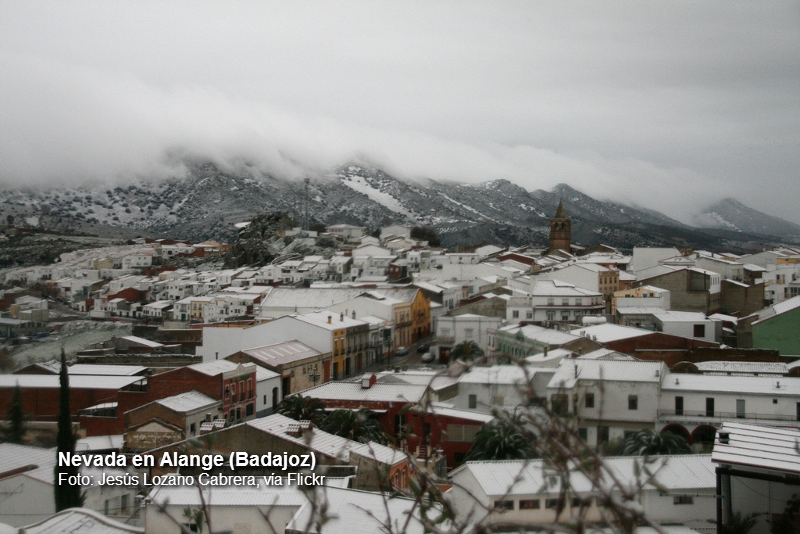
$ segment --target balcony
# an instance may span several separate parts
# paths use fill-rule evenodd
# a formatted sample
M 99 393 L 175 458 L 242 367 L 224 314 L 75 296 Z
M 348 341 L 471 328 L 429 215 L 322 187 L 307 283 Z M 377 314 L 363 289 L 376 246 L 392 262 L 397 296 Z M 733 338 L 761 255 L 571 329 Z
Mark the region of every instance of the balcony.
M 658 416 L 662 421 L 677 422 L 683 422 L 696 421 L 706 423 L 741 420 L 748 421 L 782 422 L 782 426 L 800 426 L 800 421 L 796 415 L 768 413 L 761 413 L 745 412 L 743 413 L 720 411 L 707 412 L 706 410 L 671 410 L 658 410 Z
M 604 310 L 606 306 L 604 302 L 597 304 L 582 304 L 578 305 L 574 304 L 562 304 L 558 303 L 550 304 L 534 304 L 533 307 L 534 310 L 539 309 L 550 309 L 554 310 L 559 309 L 575 309 L 600 310 Z

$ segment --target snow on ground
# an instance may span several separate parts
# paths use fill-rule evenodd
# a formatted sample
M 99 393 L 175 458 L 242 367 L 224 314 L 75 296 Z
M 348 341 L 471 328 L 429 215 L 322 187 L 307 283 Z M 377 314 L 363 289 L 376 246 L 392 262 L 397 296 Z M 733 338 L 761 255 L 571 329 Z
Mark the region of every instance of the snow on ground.
M 379 191 L 371 186 L 363 177 L 356 175 L 351 175 L 341 181 L 341 183 L 349 187 L 355 191 L 364 194 L 369 198 L 379 204 L 394 212 L 403 214 L 413 219 L 414 215 L 407 209 L 395 198 L 389 194 Z
M 17 366 L 21 367 L 30 363 L 50 360 L 60 357 L 62 345 L 68 356 L 73 356 L 77 351 L 85 349 L 90 344 L 106 341 L 114 337 L 119 337 L 131 335 L 133 326 L 129 323 L 119 322 L 100 322 L 84 320 L 67 322 L 55 333 L 38 341 L 34 341 L 29 344 L 16 347 L 11 354 Z
M 496 220 L 481 213 L 475 209 L 469 206 L 457 201 L 443 193 L 439 192 L 440 195 L 449 201 L 485 219 L 496 223 L 500 222 Z

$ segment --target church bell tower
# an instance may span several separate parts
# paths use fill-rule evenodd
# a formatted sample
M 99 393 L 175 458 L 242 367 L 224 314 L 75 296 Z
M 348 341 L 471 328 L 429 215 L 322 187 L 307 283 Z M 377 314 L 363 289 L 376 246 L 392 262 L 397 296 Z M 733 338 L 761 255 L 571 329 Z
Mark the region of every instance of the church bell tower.
M 571 242 L 571 236 L 570 221 L 567 217 L 561 201 L 560 201 L 554 218 L 551 223 L 548 253 L 561 249 L 569 253 Z

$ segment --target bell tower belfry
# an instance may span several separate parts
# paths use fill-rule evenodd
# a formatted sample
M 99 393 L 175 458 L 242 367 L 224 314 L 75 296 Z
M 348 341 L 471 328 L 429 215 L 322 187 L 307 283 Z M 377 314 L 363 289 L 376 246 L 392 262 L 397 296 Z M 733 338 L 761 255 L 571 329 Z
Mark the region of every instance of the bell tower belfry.
M 550 233 L 548 253 L 560 249 L 569 252 L 571 243 L 571 234 L 570 221 L 567 217 L 561 201 L 560 200 L 555 216 L 550 225 Z

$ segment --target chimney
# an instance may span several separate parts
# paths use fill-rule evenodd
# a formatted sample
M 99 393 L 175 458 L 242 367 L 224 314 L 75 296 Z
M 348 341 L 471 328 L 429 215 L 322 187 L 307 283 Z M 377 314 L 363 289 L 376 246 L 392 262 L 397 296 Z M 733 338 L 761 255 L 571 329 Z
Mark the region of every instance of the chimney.
M 727 432 L 719 432 L 718 437 L 720 443 L 723 444 L 729 444 L 730 438 L 730 434 Z
M 327 318 L 328 325 L 329 324 L 333 323 L 332 322 L 332 316 L 329 315 Z
M 354 309 L 352 312 L 352 319 L 356 320 L 356 312 Z
M 545 357 L 547 357 L 548 353 L 548 351 L 549 347 L 545 346 L 544 348 L 543 355 Z
M 340 322 L 343 322 L 344 320 L 344 313 L 340 313 Z
M 376 383 L 377 379 L 376 374 L 371 374 L 369 375 L 365 375 L 362 377 L 361 384 L 362 389 L 369 389 Z
M 212 414 L 210 413 L 206 413 L 205 416 L 205 421 L 208 422 L 212 422 Z

